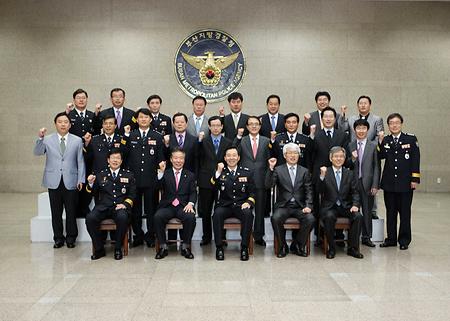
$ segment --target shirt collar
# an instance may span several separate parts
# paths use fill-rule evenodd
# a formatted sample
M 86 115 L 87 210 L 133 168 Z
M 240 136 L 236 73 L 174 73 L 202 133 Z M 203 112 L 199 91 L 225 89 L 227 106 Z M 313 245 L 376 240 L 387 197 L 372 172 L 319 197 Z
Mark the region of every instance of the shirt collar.
M 117 111 L 120 111 L 120 115 L 124 116 L 123 115 L 123 109 L 124 107 L 123 106 L 118 109 L 115 107 L 113 107 L 114 113 L 116 115 L 117 115 Z
M 229 167 L 227 167 L 230 172 L 233 171 L 236 173 L 238 168 L 238 166 L 237 166 L 233 169 L 232 169 Z
M 231 113 L 233 117 L 238 116 L 236 117 L 240 118 L 241 112 L 236 113 L 232 112 Z
M 290 171 L 291 166 L 292 168 L 293 166 L 295 171 L 297 168 L 297 164 L 291 165 L 290 166 L 287 162 L 286 165 Z
M 220 142 L 222 135 L 220 134 L 217 136 L 213 136 L 215 135 L 211 134 L 211 137 L 214 142 L 214 139 L 218 139 Z
M 179 169 L 179 170 L 176 170 L 176 169 L 172 167 L 172 169 L 175 177 L 176 172 L 179 171 L 179 173 L 180 175 L 183 170 L 183 168 Z
M 366 137 L 365 139 L 361 140 L 357 139 L 357 144 L 359 144 L 359 142 L 362 142 L 364 147 L 365 143 L 366 145 L 367 139 Z
M 64 137 L 66 143 L 67 143 L 68 133 L 66 135 L 62 136 L 58 133 L 57 133 L 59 141 L 61 141 L 61 138 Z
M 74 109 L 80 117 L 81 117 L 80 113 L 83 112 L 83 117 L 86 117 L 87 111 L 86 113 L 87 109 L 85 108 L 84 110 L 80 110 L 75 107 Z
M 178 139 L 180 135 L 184 136 L 182 137 L 185 138 L 186 132 L 185 130 L 184 132 L 180 133 L 179 132 L 175 132 L 175 135 L 177 139 Z
M 111 172 L 111 176 L 114 172 L 115 173 L 116 177 L 118 176 L 120 169 L 119 167 L 118 169 L 117 169 L 114 171 L 112 169 L 110 170 Z
M 202 122 L 203 122 L 204 116 L 204 114 L 200 115 L 202 116 L 198 116 L 194 114 L 193 113 L 193 117 L 194 121 L 198 120 L 196 119 L 199 118 L 199 121 Z
M 107 135 L 106 133 L 104 134 L 107 140 L 110 136 L 111 140 L 115 139 L 114 138 L 114 133 L 110 135 Z
M 328 131 L 331 131 L 332 136 L 334 133 L 334 127 L 330 128 L 329 129 L 324 127 L 323 129 L 327 135 Z
M 342 167 L 339 169 L 338 169 L 333 166 L 332 165 L 333 171 L 334 176 L 335 175 L 337 171 L 341 171 L 340 172 L 342 175 L 342 170 L 343 172 Z
M 142 137 L 144 130 L 143 129 L 139 128 L 140 134 Z M 150 128 L 149 128 L 145 130 L 146 134 L 147 136 L 150 130 Z

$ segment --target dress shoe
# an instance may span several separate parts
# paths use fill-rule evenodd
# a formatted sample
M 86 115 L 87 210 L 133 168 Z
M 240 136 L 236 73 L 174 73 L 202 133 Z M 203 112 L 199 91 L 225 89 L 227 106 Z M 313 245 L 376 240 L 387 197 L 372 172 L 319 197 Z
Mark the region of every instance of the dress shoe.
M 289 253 L 289 249 L 287 245 L 288 244 L 284 244 L 280 246 L 278 252 L 277 256 L 278 258 L 282 258 L 287 257 L 285 256 Z
M 201 243 L 200 241 L 200 246 L 205 246 L 210 244 L 211 242 L 211 240 L 206 240 L 202 239 Z
M 260 240 L 255 240 L 255 244 L 265 247 L 266 247 L 266 243 L 264 239 L 258 239 Z
M 367 246 L 370 247 L 375 247 L 375 245 L 369 238 L 368 240 L 364 240 L 363 239 L 362 244 Z
M 96 250 L 92 256 L 91 254 L 91 260 L 97 260 L 106 255 L 106 253 L 104 249 L 97 251 Z
M 194 256 L 190 249 L 191 248 L 186 248 L 181 250 L 181 255 L 185 257 L 187 259 L 194 259 Z
M 53 248 L 58 249 L 56 248 L 60 248 L 64 246 L 64 242 L 55 242 L 53 246 Z
M 407 250 L 408 249 L 408 245 L 400 245 L 400 250 Z
M 155 246 L 155 240 L 147 240 L 145 241 L 148 248 L 154 248 Z
M 327 255 L 326 253 L 326 258 L 329 259 L 334 259 L 335 257 L 335 250 L 328 250 Z
M 67 248 L 74 248 L 75 247 L 75 243 L 67 243 Z
M 218 247 L 217 249 L 216 247 L 216 260 L 223 261 L 224 259 L 224 251 L 222 247 Z
M 298 249 L 295 254 L 298 256 L 305 257 L 309 256 L 307 255 L 307 251 L 306 250 L 302 248 L 298 248 Z
M 248 249 L 247 247 L 242 247 L 241 249 L 240 256 L 240 260 L 243 261 L 247 261 L 249 260 L 249 256 Z
M 121 260 L 123 258 L 123 254 L 121 249 L 115 249 L 114 254 L 114 259 L 117 260 Z
M 353 248 L 349 248 L 347 251 L 347 255 L 351 256 L 355 258 L 362 259 L 364 257 L 363 254 L 360 253 L 357 249 Z
M 162 248 L 160 248 L 155 257 L 155 259 L 162 259 L 168 255 L 168 249 Z
M 137 247 L 143 245 L 143 241 L 142 239 L 140 240 L 137 239 L 133 240 L 133 241 L 131 245 L 132 248 Z
M 386 242 L 381 243 L 380 246 L 382 248 L 392 247 L 396 247 L 396 244 L 395 243 L 391 243 L 384 241 Z

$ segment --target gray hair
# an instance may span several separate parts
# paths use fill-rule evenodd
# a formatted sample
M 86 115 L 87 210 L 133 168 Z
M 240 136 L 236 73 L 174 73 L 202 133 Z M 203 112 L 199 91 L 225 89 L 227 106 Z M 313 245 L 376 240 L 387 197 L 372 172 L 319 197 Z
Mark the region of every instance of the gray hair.
M 297 152 L 300 156 L 300 148 L 297 144 L 293 143 L 289 143 L 283 146 L 283 155 L 285 155 L 288 151 L 289 150 Z
M 345 148 L 344 148 L 340 146 L 335 146 L 330 149 L 329 156 L 330 158 L 335 154 L 339 152 L 343 152 L 344 153 L 344 157 L 346 156 L 346 152 Z

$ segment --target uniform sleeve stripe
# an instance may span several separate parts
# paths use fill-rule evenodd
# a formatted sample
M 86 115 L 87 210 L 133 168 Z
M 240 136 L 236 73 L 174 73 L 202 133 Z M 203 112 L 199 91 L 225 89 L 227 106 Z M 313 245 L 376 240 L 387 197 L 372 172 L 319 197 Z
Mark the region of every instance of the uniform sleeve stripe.
M 420 173 L 412 173 L 412 177 L 416 178 L 420 178 Z
M 212 177 L 210 180 L 210 182 L 214 185 L 215 185 L 215 181 Z
M 256 203 L 254 198 L 250 197 L 247 199 L 255 204 Z
M 127 198 L 126 200 L 125 198 L 125 202 L 129 204 L 131 206 L 133 206 L 133 201 L 131 199 Z

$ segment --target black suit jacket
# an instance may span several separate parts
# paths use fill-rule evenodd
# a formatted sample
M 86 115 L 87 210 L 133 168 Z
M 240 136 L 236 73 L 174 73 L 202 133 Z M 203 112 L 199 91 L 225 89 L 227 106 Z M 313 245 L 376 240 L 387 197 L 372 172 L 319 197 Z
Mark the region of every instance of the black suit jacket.
M 179 176 L 179 185 L 177 191 L 176 186 L 175 176 L 172 168 L 165 170 L 163 177 L 159 180 L 157 185 L 162 191 L 162 196 L 158 208 L 164 208 L 173 206 L 172 203 L 176 197 L 180 203 L 184 208 L 189 202 L 196 203 L 197 199 L 197 194 L 195 181 L 195 177 L 193 173 L 183 168 Z
M 292 198 L 294 198 L 298 206 L 302 208 L 307 207 L 313 209 L 313 192 L 310 173 L 307 169 L 301 166 L 297 166 L 295 182 L 293 186 L 289 172 L 288 165 L 284 164 L 279 166 L 278 166 L 272 171 L 269 169 L 266 174 L 265 181 L 265 187 L 268 189 L 276 185 L 277 189 L 277 197 L 275 205 L 275 208 L 286 207 Z
M 326 210 L 332 208 L 339 199 L 342 207 L 349 210 L 353 206 L 360 207 L 360 200 L 356 182 L 353 171 L 345 168 L 341 168 L 341 182 L 339 190 L 338 190 L 333 167 L 328 167 L 327 172 L 323 181 L 319 179 L 319 191 L 321 195 L 321 210 Z
M 231 140 L 235 140 L 234 139 L 237 135 L 237 129 L 238 128 L 244 128 L 244 132 L 243 136 L 249 135 L 248 134 L 247 125 L 247 121 L 249 116 L 246 114 L 241 113 L 239 120 L 237 128 L 235 126 L 234 125 L 233 117 L 231 113 L 227 115 L 226 115 L 223 120 L 224 126 L 223 132 L 225 133 L 225 137 Z
M 135 113 L 134 111 L 125 107 L 123 107 L 123 112 L 120 127 L 118 125 L 116 128 L 116 133 L 118 133 L 123 136 L 124 134 L 124 127 L 128 125 L 132 126 L 131 127 L 131 131 L 138 128 L 135 117 L 134 118 Z M 116 116 L 116 109 L 113 107 L 111 107 L 101 112 L 97 118 L 96 124 L 95 127 L 98 131 L 99 133 L 102 126 L 102 122 L 105 117 L 105 116 L 109 115 Z
M 197 173 L 198 163 L 198 138 L 191 135 L 186 131 L 186 132 L 182 149 L 185 153 L 185 159 L 184 168 L 190 171 L 195 174 Z M 178 142 L 178 137 L 176 132 L 170 135 L 169 147 L 165 149 L 165 155 L 167 160 L 169 160 L 171 152 L 175 147 L 179 147 Z M 167 166 L 169 167 L 171 166 L 170 161 Z
M 214 187 L 211 183 L 210 179 L 214 175 L 218 163 L 221 162 L 225 163 L 224 160 L 225 150 L 232 145 L 232 141 L 222 136 L 220 140 L 218 152 L 216 155 L 211 135 L 207 135 L 203 140 L 203 141 L 198 143 L 199 151 L 198 181 L 198 186 L 201 188 L 206 188 L 213 189 Z
M 271 121 L 269 113 L 266 113 L 266 114 L 259 116 L 261 123 L 260 135 L 270 138 L 271 138 L 270 131 L 271 133 L 272 129 Z M 277 134 L 281 133 L 286 132 L 284 121 L 284 115 L 282 114 L 278 114 L 278 119 L 275 130 Z
M 320 114 L 318 110 L 317 110 L 310 113 L 311 117 L 308 124 L 304 123 L 303 121 L 302 128 L 302 133 L 306 135 L 310 135 L 310 126 L 312 125 L 316 125 L 316 134 L 321 128 L 321 119 Z M 336 115 L 336 121 L 334 127 L 336 129 L 340 129 L 344 131 L 347 129 L 345 128 L 340 128 L 339 124 L 341 124 L 343 120 L 341 120 L 341 116 L 338 112 Z

